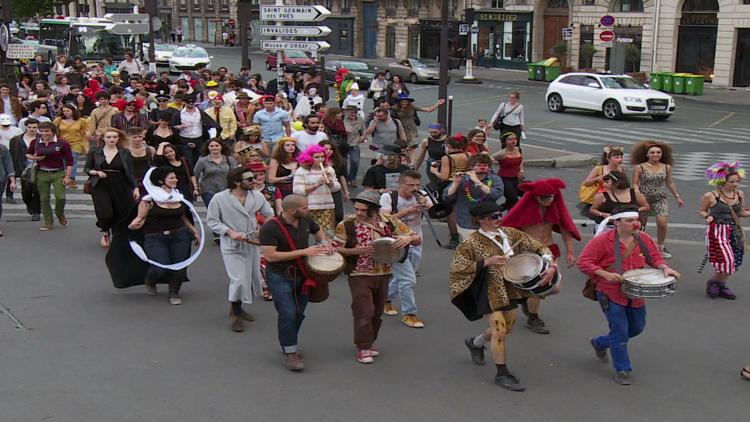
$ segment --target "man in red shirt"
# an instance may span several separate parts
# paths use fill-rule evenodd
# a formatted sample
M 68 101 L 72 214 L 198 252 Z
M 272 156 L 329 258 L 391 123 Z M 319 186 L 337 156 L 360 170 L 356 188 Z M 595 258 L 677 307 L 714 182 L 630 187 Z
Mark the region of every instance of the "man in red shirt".
M 598 300 L 611 328 L 609 334 L 593 338 L 590 341 L 598 359 L 603 362 L 607 361 L 606 349 L 610 349 L 615 370 L 614 379 L 618 384 L 628 385 L 632 383 L 630 375 L 631 369 L 627 348 L 628 339 L 636 336 L 644 330 L 646 315 L 644 299 L 630 299 L 621 292 L 622 273 L 631 270 L 643 268 L 647 261 L 647 256 L 651 258 L 650 266 L 662 270 L 665 276 L 681 277 L 679 273 L 666 265 L 664 258 L 652 238 L 646 232 L 639 232 L 640 226 L 638 208 L 629 204 L 614 208 L 611 219 L 616 228 L 600 233 L 590 240 L 578 258 L 578 268 L 595 283 Z M 619 248 L 621 259 L 621 268 L 615 269 L 615 247 Z

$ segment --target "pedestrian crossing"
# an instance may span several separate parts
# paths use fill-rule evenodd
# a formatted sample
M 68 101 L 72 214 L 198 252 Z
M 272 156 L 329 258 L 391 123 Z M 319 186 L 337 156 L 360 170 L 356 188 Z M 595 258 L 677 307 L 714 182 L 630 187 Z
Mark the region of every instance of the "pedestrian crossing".
M 738 161 L 746 165 L 750 164 L 750 138 L 750 128 L 733 128 L 729 129 L 707 128 L 679 128 L 663 127 L 656 128 L 642 127 L 575 128 L 556 128 L 536 127 L 528 129 L 526 142 L 530 144 L 591 154 L 598 158 L 602 147 L 608 145 L 625 145 L 625 162 L 629 163 L 628 147 L 647 139 L 665 142 L 673 146 L 675 161 L 673 168 L 673 178 L 682 181 L 701 181 L 705 179 L 705 170 L 716 161 Z
M 93 202 L 90 195 L 83 193 L 83 185 L 88 177 L 83 171 L 84 159 L 79 159 L 76 175 L 77 189 L 66 189 L 66 202 L 65 209 L 66 215 L 70 218 L 85 219 L 95 219 Z M 10 204 L 5 201 L 4 194 L 2 200 L 3 214 L 3 219 L 11 221 L 27 221 L 30 217 L 22 200 L 19 183 L 19 190 L 14 195 L 17 204 Z M 206 217 L 207 209 L 199 197 L 194 204 L 197 212 L 202 218 Z M 51 202 L 54 210 L 54 195 L 51 191 Z
M 550 144 L 556 147 L 565 146 L 601 146 L 613 144 L 633 145 L 647 139 L 663 141 L 673 145 L 685 145 L 694 144 L 699 145 L 732 144 L 750 144 L 750 128 L 735 128 L 729 129 L 707 128 L 649 128 L 641 127 L 593 128 L 589 127 L 573 128 L 559 128 L 531 127 L 527 133 L 527 141 L 536 144 Z M 592 153 L 596 150 L 587 150 L 580 152 Z

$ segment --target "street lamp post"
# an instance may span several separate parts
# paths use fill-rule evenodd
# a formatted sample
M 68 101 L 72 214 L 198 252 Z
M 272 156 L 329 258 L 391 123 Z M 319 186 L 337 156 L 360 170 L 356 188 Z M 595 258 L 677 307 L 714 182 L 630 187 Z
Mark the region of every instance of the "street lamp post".
M 237 22 L 239 25 L 239 33 L 241 49 L 241 67 L 248 66 L 246 67 L 251 67 L 249 57 L 249 47 L 248 26 L 250 21 L 251 7 L 251 0 L 238 0 L 237 5 Z
M 449 0 L 441 0 L 442 5 L 441 10 L 441 26 L 439 62 L 439 70 L 440 74 L 439 85 L 439 92 L 438 97 L 444 100 L 447 96 L 448 86 L 448 66 L 449 62 L 448 51 L 448 16 Z M 445 104 L 439 106 L 438 111 L 438 122 L 444 126 L 447 124 L 447 108 Z

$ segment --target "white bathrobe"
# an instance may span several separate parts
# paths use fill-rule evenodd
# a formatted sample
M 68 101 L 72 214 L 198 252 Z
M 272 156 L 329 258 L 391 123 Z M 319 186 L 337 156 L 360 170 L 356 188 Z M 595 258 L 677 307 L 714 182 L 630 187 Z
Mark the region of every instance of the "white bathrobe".
M 260 247 L 243 241 L 236 241 L 231 239 L 227 233 L 230 229 L 243 233 L 250 234 L 257 233 L 258 227 L 256 214 L 259 210 L 266 220 L 274 215 L 272 208 L 261 193 L 253 190 L 247 191 L 244 207 L 234 195 L 227 189 L 216 194 L 209 203 L 207 217 L 207 224 L 211 231 L 220 234 L 220 244 L 222 255 L 229 281 L 228 301 L 233 302 L 240 301 L 245 304 L 252 303 L 252 298 L 261 294 Z

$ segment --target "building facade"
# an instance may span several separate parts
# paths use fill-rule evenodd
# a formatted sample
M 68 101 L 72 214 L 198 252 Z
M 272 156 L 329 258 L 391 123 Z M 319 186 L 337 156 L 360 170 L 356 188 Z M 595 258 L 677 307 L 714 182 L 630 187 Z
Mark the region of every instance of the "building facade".
M 571 69 L 590 69 L 626 72 L 675 71 L 702 74 L 716 86 L 750 86 L 750 0 L 462 0 L 448 0 L 449 16 L 448 35 L 450 56 L 457 57 L 473 56 L 480 65 L 523 69 L 531 62 L 555 55 L 564 55 L 564 65 Z M 441 32 L 440 17 L 443 0 L 284 0 L 285 4 L 323 5 L 333 13 L 322 24 L 331 27 L 332 33 L 324 39 L 332 46 L 328 52 L 365 58 L 388 57 L 402 59 L 407 57 L 438 58 Z M 162 37 L 167 39 L 172 31 L 182 32 L 182 40 L 222 44 L 222 33 L 239 33 L 230 21 L 237 21 L 237 0 L 158 0 L 159 15 L 163 21 Z M 69 5 L 68 15 L 101 16 L 105 13 L 131 13 L 134 2 L 123 0 L 85 0 Z M 260 3 L 274 4 L 275 0 L 249 0 L 252 6 L 251 23 L 255 35 L 260 24 L 258 9 Z M 615 37 L 610 48 L 599 39 L 603 31 L 612 31 Z M 599 22 L 605 14 L 614 17 L 614 25 L 605 28 Z M 572 29 L 572 39 L 563 40 L 562 28 Z M 251 47 L 257 48 L 260 36 L 252 36 Z M 466 33 L 460 30 L 464 23 L 472 29 Z

